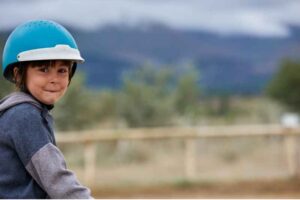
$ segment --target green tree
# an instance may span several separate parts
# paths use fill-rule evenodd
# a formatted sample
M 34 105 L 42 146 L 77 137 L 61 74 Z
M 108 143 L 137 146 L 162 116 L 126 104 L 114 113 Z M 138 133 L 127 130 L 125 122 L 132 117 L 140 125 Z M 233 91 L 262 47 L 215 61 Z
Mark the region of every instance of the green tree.
M 300 62 L 293 61 L 289 60 L 285 60 L 281 65 L 278 72 L 275 75 L 269 84 L 266 90 L 267 94 L 272 98 L 276 100 L 287 107 L 288 108 L 295 111 L 300 112 Z
M 198 105 L 200 93 L 200 89 L 198 85 L 199 78 L 199 74 L 197 70 L 195 68 L 191 68 L 186 72 L 182 75 L 180 77 L 178 81 L 175 93 L 176 102 L 175 103 L 176 108 L 178 112 L 182 115 L 188 114 L 196 111 L 198 109 L 195 109 Z
M 117 103 L 119 116 L 126 121 L 127 125 L 131 127 L 144 126 L 160 126 L 170 124 L 174 115 L 174 100 L 172 90 L 172 84 L 174 88 L 174 77 L 171 71 L 167 69 L 157 70 L 150 66 L 144 66 L 134 71 L 129 73 L 125 76 L 123 86 L 118 98 Z

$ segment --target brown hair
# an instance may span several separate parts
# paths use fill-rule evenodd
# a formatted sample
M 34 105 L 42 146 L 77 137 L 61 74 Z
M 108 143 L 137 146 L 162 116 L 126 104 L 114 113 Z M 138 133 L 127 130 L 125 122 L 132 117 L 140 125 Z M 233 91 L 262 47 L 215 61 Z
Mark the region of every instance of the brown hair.
M 44 65 L 47 61 L 47 65 L 49 61 L 51 66 L 51 60 L 44 60 L 40 61 L 31 61 L 21 62 L 17 63 L 12 66 L 13 72 L 13 82 L 14 82 L 17 89 L 23 92 L 29 93 L 27 86 L 26 87 L 27 78 L 26 76 L 27 70 L 29 66 L 36 67 Z M 69 63 L 70 68 L 69 71 L 69 85 L 70 83 L 74 73 L 74 71 L 73 67 L 76 67 L 76 65 L 74 65 L 73 61 L 65 60 L 63 61 Z M 17 73 L 14 73 L 15 68 L 17 68 Z

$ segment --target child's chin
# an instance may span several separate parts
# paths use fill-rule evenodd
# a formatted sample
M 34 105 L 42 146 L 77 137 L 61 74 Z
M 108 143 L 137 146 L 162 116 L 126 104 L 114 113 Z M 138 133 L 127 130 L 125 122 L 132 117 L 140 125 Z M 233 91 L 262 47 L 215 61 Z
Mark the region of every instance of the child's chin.
M 49 99 L 45 100 L 41 100 L 42 103 L 47 105 L 51 105 L 55 104 L 58 100 L 59 99 Z
M 48 105 L 52 105 L 56 103 L 61 97 L 62 96 L 56 95 L 46 95 L 48 96 L 44 96 L 40 101 L 45 104 Z

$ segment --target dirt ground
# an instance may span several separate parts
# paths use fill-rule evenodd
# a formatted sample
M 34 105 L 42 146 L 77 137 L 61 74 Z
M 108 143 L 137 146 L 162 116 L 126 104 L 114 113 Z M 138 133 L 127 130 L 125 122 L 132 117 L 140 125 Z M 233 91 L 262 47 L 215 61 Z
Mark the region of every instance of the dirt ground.
M 218 183 L 214 184 L 202 183 L 187 184 L 181 185 L 173 185 L 147 186 L 139 187 L 135 186 L 131 186 L 119 188 L 110 188 L 92 189 L 94 198 L 282 198 L 300 198 L 300 179 L 290 179 L 288 180 L 279 180 L 259 181 L 228 183 Z

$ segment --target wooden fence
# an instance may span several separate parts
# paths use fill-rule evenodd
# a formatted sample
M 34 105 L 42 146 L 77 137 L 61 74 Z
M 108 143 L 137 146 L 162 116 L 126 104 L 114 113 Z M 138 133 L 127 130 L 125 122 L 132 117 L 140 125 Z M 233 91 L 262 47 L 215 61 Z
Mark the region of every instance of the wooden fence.
M 223 138 L 246 137 L 257 137 L 276 136 L 283 137 L 284 141 L 284 147 L 286 152 L 288 168 L 290 176 L 296 176 L 300 175 L 300 168 L 297 157 L 298 150 L 295 138 L 300 135 L 300 127 L 292 128 L 287 128 L 277 124 L 273 125 L 251 125 L 229 126 L 203 127 L 175 127 L 153 128 L 120 129 L 107 129 L 76 132 L 60 133 L 57 136 L 58 145 L 70 145 L 79 144 L 84 145 L 84 177 L 85 181 L 88 185 L 92 185 L 95 183 L 97 158 L 96 151 L 96 145 L 98 142 L 111 141 L 136 140 L 146 140 L 179 139 L 185 141 L 185 175 L 188 180 L 192 180 L 196 174 L 196 163 L 197 151 L 196 153 L 197 146 L 196 139 Z

